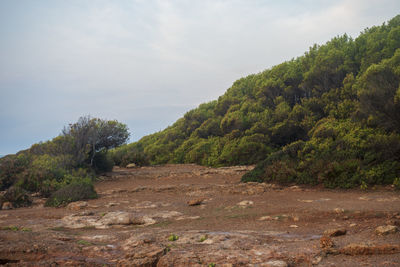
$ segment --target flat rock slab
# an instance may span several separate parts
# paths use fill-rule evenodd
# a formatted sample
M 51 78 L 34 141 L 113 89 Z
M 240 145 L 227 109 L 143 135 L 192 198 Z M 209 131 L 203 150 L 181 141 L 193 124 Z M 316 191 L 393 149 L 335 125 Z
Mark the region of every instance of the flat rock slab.
M 380 226 L 375 229 L 375 233 L 378 235 L 386 235 L 395 233 L 399 230 L 398 229 L 396 226 L 392 225 L 387 225 L 385 226 Z

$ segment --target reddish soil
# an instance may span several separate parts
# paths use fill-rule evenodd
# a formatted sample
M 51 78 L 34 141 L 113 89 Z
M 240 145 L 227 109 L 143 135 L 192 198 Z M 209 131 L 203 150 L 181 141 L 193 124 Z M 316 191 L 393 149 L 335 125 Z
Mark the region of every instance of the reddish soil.
M 240 183 L 240 178 L 247 168 L 236 167 L 215 169 L 191 165 L 168 165 L 131 169 L 117 168 L 95 184 L 100 198 L 73 207 L 53 208 L 43 207 L 43 199 L 37 199 L 32 207 L 0 211 L 0 264 L 11 266 L 225 266 L 326 266 L 400 266 L 400 232 L 377 236 L 375 229 L 382 225 L 400 225 L 400 193 L 389 188 L 363 190 L 329 190 L 320 188 L 297 186 L 286 187 L 270 184 Z M 322 237 L 326 229 L 345 229 L 347 234 L 334 237 Z M 103 225 L 106 220 L 116 218 L 121 214 L 128 214 L 132 220 L 123 223 L 115 222 Z M 198 205 L 189 206 L 187 202 L 199 202 Z

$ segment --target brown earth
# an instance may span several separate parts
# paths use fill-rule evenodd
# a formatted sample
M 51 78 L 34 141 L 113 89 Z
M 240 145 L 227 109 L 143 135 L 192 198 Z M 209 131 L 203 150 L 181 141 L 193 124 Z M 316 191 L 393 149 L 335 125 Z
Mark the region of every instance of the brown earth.
M 367 191 L 355 190 L 329 190 L 320 188 L 298 186 L 284 187 L 271 184 L 240 183 L 240 176 L 251 167 L 209 168 L 192 165 L 168 165 L 127 169 L 117 168 L 96 184 L 99 199 L 74 203 L 62 208 L 43 208 L 43 199 L 36 198 L 33 207 L 0 211 L 0 264 L 13 266 L 213 266 L 400 266 L 400 233 L 392 229 L 386 234 L 378 234 L 374 231 L 378 226 L 391 225 L 400 226 L 400 193 L 389 188 L 372 189 Z

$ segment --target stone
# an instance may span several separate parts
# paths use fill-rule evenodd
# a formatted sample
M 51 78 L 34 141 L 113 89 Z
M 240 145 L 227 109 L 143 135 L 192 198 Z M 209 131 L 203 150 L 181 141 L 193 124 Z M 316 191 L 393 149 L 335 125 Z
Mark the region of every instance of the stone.
M 344 213 L 344 209 L 342 208 L 336 208 L 335 207 L 334 212 L 338 214 Z
M 4 202 L 2 205 L 2 210 L 8 210 L 13 209 L 13 206 L 11 202 Z
M 273 260 L 266 262 L 264 266 L 271 267 L 287 267 L 288 265 L 285 261 L 279 260 Z
M 330 237 L 324 236 L 323 235 L 320 239 L 320 247 L 323 249 L 329 249 L 335 246 L 334 242 L 333 241 Z
M 134 163 L 129 163 L 131 164 L 126 165 L 126 168 L 135 168 L 138 166 Z
M 82 216 L 78 214 L 73 215 L 69 215 L 62 218 L 63 227 L 74 228 L 72 229 L 81 228 L 93 227 L 99 229 L 106 229 L 114 226 L 121 225 L 119 226 L 128 225 L 151 225 L 157 222 L 152 218 L 147 216 L 139 216 L 133 213 L 121 211 L 115 212 L 109 212 L 101 216 Z
M 183 214 L 177 211 L 163 211 L 155 213 L 151 216 L 153 217 L 157 217 L 160 218 L 167 219 L 175 217 L 179 217 L 183 215 Z
M 398 229 L 396 226 L 392 225 L 387 225 L 385 226 L 379 226 L 375 229 L 375 233 L 378 235 L 386 235 L 395 233 L 399 230 Z
M 242 201 L 236 204 L 239 206 L 245 207 L 253 205 L 254 203 L 253 201 L 246 200 Z
M 299 186 L 295 185 L 288 188 L 291 190 L 297 192 L 298 191 L 302 191 L 302 190 Z
M 388 225 L 400 226 L 400 220 L 396 219 L 391 219 L 386 222 Z
M 324 231 L 323 235 L 331 237 L 334 237 L 344 235 L 348 232 L 347 231 L 346 229 L 329 229 Z
M 317 256 L 312 260 L 311 264 L 312 262 L 312 265 L 317 265 L 321 262 L 323 258 L 321 256 Z
M 111 202 L 107 204 L 106 203 L 105 207 L 111 207 L 116 206 L 121 204 L 116 202 L 115 202 Z
M 88 206 L 88 202 L 84 201 L 76 201 L 78 202 L 73 202 L 68 204 L 66 208 L 69 210 L 75 211 L 80 210 Z
M 375 245 L 363 243 L 352 243 L 339 250 L 341 251 L 339 252 L 346 255 L 370 255 L 387 254 L 391 254 L 400 252 L 400 246 L 398 245 L 386 244 L 379 245 Z
M 300 226 L 295 225 L 291 225 L 288 227 L 293 228 L 298 228 Z
M 124 259 L 118 262 L 117 266 L 156 266 L 160 259 L 165 253 L 165 248 L 161 246 L 153 244 L 147 244 L 149 245 L 142 246 L 140 250 L 132 249 L 131 251 L 127 252 Z
M 127 212 L 120 211 L 118 212 L 110 212 L 104 215 L 101 219 L 101 223 L 105 225 L 124 225 L 137 224 L 135 225 L 141 224 L 145 224 L 143 220 L 139 217 L 135 216 L 135 214 Z
M 299 202 L 307 203 L 311 203 L 315 201 L 313 200 L 308 200 L 298 199 Z
M 188 201 L 187 203 L 190 207 L 191 206 L 201 205 L 205 199 L 203 198 L 199 198 L 197 199 L 193 199 Z
M 270 216 L 264 216 L 262 217 L 261 217 L 257 220 L 262 221 L 266 221 L 269 220 L 267 221 L 272 220 L 272 217 Z

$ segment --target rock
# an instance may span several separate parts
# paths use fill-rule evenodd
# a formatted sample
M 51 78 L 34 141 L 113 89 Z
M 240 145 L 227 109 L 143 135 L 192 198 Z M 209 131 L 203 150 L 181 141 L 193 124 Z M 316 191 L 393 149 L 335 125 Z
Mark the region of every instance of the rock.
M 254 203 L 253 201 L 246 200 L 242 201 L 236 204 L 239 206 L 245 207 L 253 205 Z
M 400 252 L 400 245 L 385 244 L 381 245 L 374 245 L 363 243 L 352 243 L 339 250 L 341 254 L 350 255 L 368 255 L 387 254 L 391 254 Z
M 338 214 L 344 213 L 344 209 L 342 208 L 336 208 L 335 207 L 334 212 Z
M 188 201 L 187 203 L 190 207 L 191 206 L 201 205 L 205 199 L 203 198 L 199 198 L 197 199 L 193 199 Z
M 395 233 L 399 230 L 398 229 L 396 226 L 392 225 L 388 225 L 384 226 L 380 226 L 375 229 L 375 233 L 378 235 L 386 235 L 390 234 Z
M 33 199 L 32 203 L 33 205 L 37 205 L 44 206 L 44 205 L 46 201 L 46 199 L 44 198 L 41 198 L 37 199 Z
M 135 168 L 138 166 L 134 163 L 129 163 L 131 164 L 126 165 L 126 168 Z
M 270 216 L 265 216 L 261 217 L 257 220 L 262 221 L 272 220 L 272 217 Z
M 121 225 L 140 224 L 145 224 L 145 222 L 139 217 L 135 216 L 135 214 L 127 212 L 120 211 L 118 212 L 110 212 L 104 215 L 100 220 L 102 224 L 107 225 Z
M 132 225 L 130 224 L 139 225 L 150 225 L 155 223 L 156 221 L 150 217 L 146 216 L 139 216 L 133 213 L 127 212 L 119 211 L 117 212 L 111 212 L 107 213 L 103 216 L 89 216 L 71 215 L 63 217 L 62 220 L 63 226 L 66 227 L 75 229 L 78 228 L 82 228 L 93 227 L 99 229 L 105 229 L 109 228 L 114 225 Z
M 303 189 L 296 185 L 289 187 L 290 190 L 296 192 L 303 191 Z
M 317 265 L 321 262 L 323 258 L 321 256 L 317 256 L 312 260 L 311 264 L 312 262 L 312 265 Z
M 179 221 L 180 220 L 194 220 L 202 218 L 199 216 L 181 216 L 175 219 L 175 220 Z
M 11 202 L 4 202 L 2 205 L 2 210 L 8 210 L 13 209 L 13 206 Z
M 311 203 L 315 201 L 313 200 L 308 200 L 298 199 L 299 202 L 307 203 Z
M 400 220 L 395 219 L 391 219 L 386 222 L 388 225 L 400 226 Z
M 169 218 L 182 216 L 183 214 L 177 211 L 160 211 L 162 212 L 158 212 L 152 215 L 152 217 L 156 217 L 165 219 L 169 219 Z
M 88 202 L 84 201 L 76 201 L 78 202 L 73 202 L 69 204 L 68 204 L 66 208 L 69 210 L 76 211 L 84 208 L 88 206 Z
M 160 259 L 165 253 L 165 248 L 157 245 L 152 244 L 148 244 L 150 245 L 142 246 L 139 250 L 133 249 L 126 254 L 124 259 L 118 262 L 117 266 L 156 266 Z
M 300 226 L 295 225 L 291 225 L 288 227 L 293 228 L 298 228 Z
M 106 203 L 105 207 L 111 207 L 116 206 L 121 204 L 116 202 L 115 202 L 111 202 L 107 204 Z
M 264 266 L 271 267 L 287 267 L 288 265 L 285 261 L 279 260 L 273 260 L 266 262 Z
M 323 234 L 325 236 L 333 237 L 338 236 L 344 235 L 348 232 L 347 231 L 346 229 L 327 229 L 329 230 L 325 230 Z
M 335 245 L 331 238 L 326 236 L 322 236 L 320 239 L 320 247 L 323 249 L 329 249 L 335 246 Z
M 353 227 L 357 226 L 357 224 L 356 223 L 352 223 L 348 226 Z

